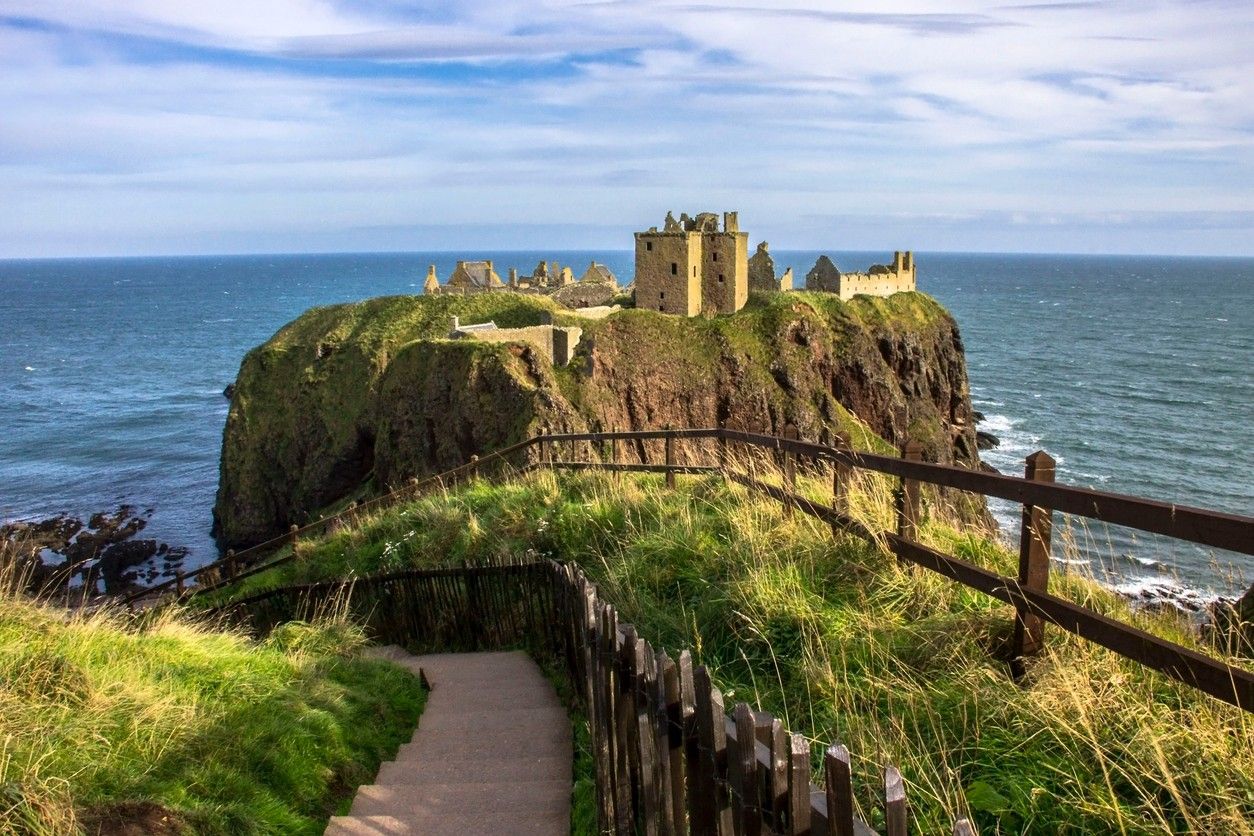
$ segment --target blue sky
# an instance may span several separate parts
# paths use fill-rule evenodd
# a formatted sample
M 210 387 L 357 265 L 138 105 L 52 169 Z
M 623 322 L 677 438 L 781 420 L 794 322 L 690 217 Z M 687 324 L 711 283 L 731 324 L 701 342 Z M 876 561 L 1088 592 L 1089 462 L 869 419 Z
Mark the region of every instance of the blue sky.
M 305 0 L 0 0 L 0 256 L 386 250 L 629 248 L 631 231 L 659 223 L 665 212 L 739 210 L 743 226 L 778 248 L 1254 254 L 1254 2 L 786 2 L 433 2 Z

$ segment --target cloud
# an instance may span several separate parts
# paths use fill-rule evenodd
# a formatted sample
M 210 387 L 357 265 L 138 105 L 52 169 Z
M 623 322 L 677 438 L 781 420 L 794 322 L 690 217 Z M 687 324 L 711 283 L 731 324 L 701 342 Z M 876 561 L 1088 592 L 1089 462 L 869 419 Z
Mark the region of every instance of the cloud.
M 119 248 L 154 245 L 153 217 L 183 246 L 201 229 L 246 225 L 257 232 L 326 227 L 338 242 L 352 229 L 438 228 L 450 218 L 480 223 L 634 228 L 665 209 L 740 208 L 747 222 L 843 206 L 878 219 L 909 211 L 923 228 L 946 229 L 941 217 L 976 216 L 1014 228 L 1013 211 L 1062 237 L 1080 227 L 1040 222 L 1045 217 L 1083 219 L 1092 211 L 1173 223 L 1165 208 L 1198 217 L 1251 204 L 1254 123 L 1254 6 L 1180 3 L 940 3 L 566 2 L 401 3 L 390 0 L 167 3 L 160 0 L 1 0 L 0 47 L 0 195 L 6 204 L 31 207 L 22 220 L 0 217 L 0 253 L 53 253 L 75 232 L 109 227 Z

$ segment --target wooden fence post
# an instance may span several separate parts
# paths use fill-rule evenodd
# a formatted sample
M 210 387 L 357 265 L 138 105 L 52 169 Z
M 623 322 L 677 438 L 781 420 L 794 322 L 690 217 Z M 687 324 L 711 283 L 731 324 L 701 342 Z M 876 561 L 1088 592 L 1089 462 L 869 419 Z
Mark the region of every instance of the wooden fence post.
M 674 448 L 674 438 L 673 431 L 670 425 L 666 425 L 665 448 L 666 486 L 673 490 L 676 486 L 676 481 L 675 472 L 673 469 L 675 463 Z
M 544 439 L 549 433 L 549 427 L 541 427 L 538 445 L 538 460 L 541 465 L 548 465 L 548 442 Z
M 808 836 L 811 832 L 810 765 L 810 749 L 808 740 L 801 734 L 792 734 L 791 739 L 789 766 L 789 799 L 788 832 L 791 836 Z
M 297 534 L 299 530 L 298 525 L 293 523 L 289 528 L 289 543 L 293 557 L 296 555 L 296 550 Z
M 1052 528 L 1052 510 L 1025 504 L 1022 513 L 1018 580 L 1020 587 L 1043 592 L 1047 592 Z M 1042 648 L 1044 633 L 1044 620 L 1022 607 L 1017 607 L 1011 660 L 1019 660 L 1023 657 L 1036 654 Z M 1055 478 L 1055 460 L 1044 451 L 1037 451 L 1026 458 L 1025 479 L 1053 483 Z M 1021 662 L 1015 662 L 1016 676 L 1022 675 Z
M 917 539 L 920 510 L 920 489 L 918 480 L 902 478 L 897 498 L 898 535 L 904 539 L 912 541 Z M 908 440 L 901 450 L 901 459 L 908 461 L 922 461 L 922 444 L 913 440 Z
M 908 813 L 903 780 L 897 768 L 891 765 L 885 768 L 884 789 L 885 819 L 886 836 L 907 836 L 908 828 Z
M 478 477 L 478 464 L 479 456 L 473 453 L 470 457 L 470 479 L 472 480 Z
M 846 747 L 840 744 L 834 744 L 826 750 L 824 760 L 825 791 L 828 817 L 828 836 L 854 836 L 853 821 L 854 816 L 852 794 L 850 756 Z
M 179 596 L 183 595 L 185 591 L 186 579 L 185 571 L 180 570 L 176 572 L 176 589 Z
M 795 494 L 796 478 L 796 456 L 790 451 L 785 449 L 783 459 L 783 471 L 784 489 L 790 496 Z M 790 422 L 785 426 L 783 435 L 786 440 L 796 440 L 798 436 L 798 431 L 795 425 Z M 785 502 L 785 513 L 787 517 L 792 518 L 794 511 L 794 503 L 790 497 Z
M 852 475 L 852 469 L 849 464 L 838 458 L 833 462 L 833 481 L 832 485 L 833 505 L 837 510 L 841 509 L 850 487 L 850 483 Z M 851 449 L 849 434 L 842 431 L 835 434 L 834 446 L 846 451 Z M 837 528 L 833 526 L 833 534 Z
M 720 433 L 726 430 L 726 421 L 719 423 L 720 434 L 717 439 L 717 463 L 721 476 L 726 480 L 729 467 L 729 456 L 727 438 Z
M 236 554 L 234 549 L 228 549 L 226 554 L 225 573 L 228 578 L 234 577 L 238 570 L 236 563 L 235 554 Z

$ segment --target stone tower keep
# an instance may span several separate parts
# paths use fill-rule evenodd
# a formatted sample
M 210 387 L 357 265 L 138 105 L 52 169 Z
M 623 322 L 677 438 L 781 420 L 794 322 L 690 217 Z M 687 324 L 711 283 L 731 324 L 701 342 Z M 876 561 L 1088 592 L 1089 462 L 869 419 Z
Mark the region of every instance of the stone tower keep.
M 669 212 L 662 230 L 654 228 L 635 234 L 636 307 L 693 317 L 705 311 L 716 313 L 734 313 L 744 306 L 748 295 L 748 233 L 739 231 L 737 212 L 724 212 L 721 231 L 715 213 L 701 213 L 691 219 L 685 212 L 677 222 Z

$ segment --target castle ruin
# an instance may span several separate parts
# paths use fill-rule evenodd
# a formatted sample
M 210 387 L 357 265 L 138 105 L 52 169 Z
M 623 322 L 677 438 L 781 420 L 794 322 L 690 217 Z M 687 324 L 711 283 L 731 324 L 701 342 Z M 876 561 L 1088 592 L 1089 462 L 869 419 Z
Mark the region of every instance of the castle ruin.
M 781 277 L 776 275 L 774 261 L 769 252 L 769 244 L 765 241 L 761 241 L 757 246 L 756 252 L 748 261 L 750 291 L 779 292 L 786 292 L 793 289 L 793 272 L 790 266 Z
M 850 300 L 856 295 L 888 296 L 894 293 L 914 291 L 917 287 L 915 262 L 911 251 L 896 251 L 892 265 L 873 265 L 864 273 L 842 273 L 827 255 L 821 255 L 805 278 L 805 288 L 809 290 L 835 293 L 843 300 Z
M 685 212 L 678 221 L 668 212 L 662 230 L 655 227 L 635 234 L 635 293 L 636 307 L 689 316 L 705 313 L 734 313 L 743 307 L 748 297 L 748 233 L 739 231 L 737 212 L 724 212 L 721 231 L 715 213 L 701 213 L 691 219 Z

